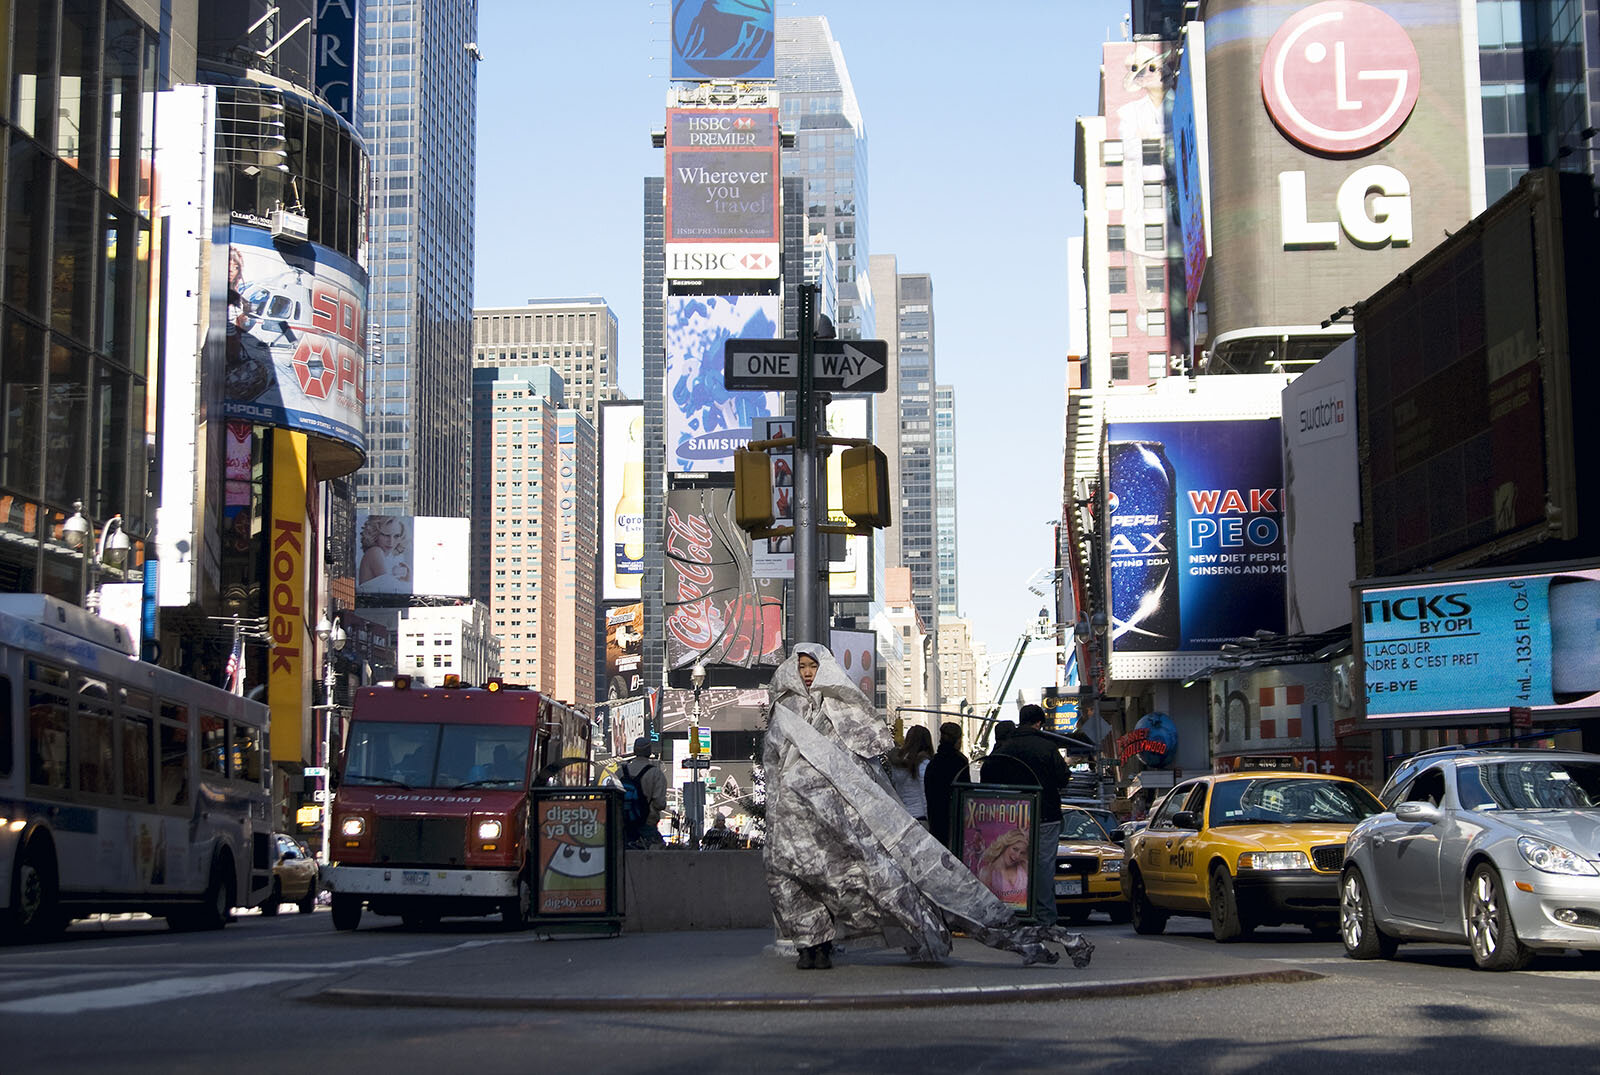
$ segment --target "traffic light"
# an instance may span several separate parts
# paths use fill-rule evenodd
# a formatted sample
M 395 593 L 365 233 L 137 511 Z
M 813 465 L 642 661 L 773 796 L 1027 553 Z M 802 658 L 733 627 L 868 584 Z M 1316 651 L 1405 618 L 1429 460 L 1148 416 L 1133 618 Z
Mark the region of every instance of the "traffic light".
M 738 526 L 747 531 L 769 530 L 774 524 L 771 465 L 770 458 L 764 450 L 735 449 L 734 458 L 735 494 L 734 498 L 735 520 Z
M 891 525 L 891 516 L 887 458 L 875 445 L 867 444 L 846 448 L 841 455 L 841 478 L 844 514 L 859 525 L 882 528 Z

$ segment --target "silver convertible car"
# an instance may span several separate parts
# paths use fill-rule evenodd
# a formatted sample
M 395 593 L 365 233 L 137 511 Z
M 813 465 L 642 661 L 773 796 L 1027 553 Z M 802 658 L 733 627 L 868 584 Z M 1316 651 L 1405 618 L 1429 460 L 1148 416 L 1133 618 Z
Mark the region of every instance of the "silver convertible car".
M 1348 836 L 1341 882 L 1341 934 L 1348 954 L 1355 959 L 1390 958 L 1401 941 L 1468 943 L 1477 967 L 1489 970 L 1521 969 L 1537 951 L 1568 948 L 1600 953 L 1600 755 L 1571 752 L 1453 749 L 1417 755 L 1396 771 L 1380 796 L 1388 811 L 1366 818 Z

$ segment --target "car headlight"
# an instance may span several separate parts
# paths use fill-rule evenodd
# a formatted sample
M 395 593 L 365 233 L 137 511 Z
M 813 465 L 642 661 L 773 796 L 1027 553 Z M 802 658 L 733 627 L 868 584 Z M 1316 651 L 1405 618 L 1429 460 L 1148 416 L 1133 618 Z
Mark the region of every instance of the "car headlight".
M 1517 848 L 1524 859 L 1537 870 L 1554 874 L 1593 876 L 1599 872 L 1591 862 L 1566 848 L 1546 841 L 1525 836 L 1518 839 Z
M 1124 865 L 1124 860 L 1120 858 L 1108 858 L 1102 860 L 1101 869 L 1102 873 L 1121 873 Z
M 477 836 L 479 840 L 496 840 L 500 838 L 503 828 L 501 820 L 497 819 L 479 821 L 477 829 Z
M 1291 852 L 1247 852 L 1240 855 L 1237 866 L 1241 870 L 1281 870 L 1310 869 L 1309 857 L 1303 852 L 1293 851 Z
M 343 836 L 350 837 L 359 837 L 364 834 L 366 827 L 365 819 L 359 816 L 347 816 L 341 822 L 340 831 Z

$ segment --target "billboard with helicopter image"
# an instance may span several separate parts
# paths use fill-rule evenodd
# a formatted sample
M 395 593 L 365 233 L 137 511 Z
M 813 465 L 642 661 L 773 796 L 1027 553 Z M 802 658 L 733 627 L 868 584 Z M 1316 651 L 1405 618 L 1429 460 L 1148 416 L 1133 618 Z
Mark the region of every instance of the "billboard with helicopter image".
M 227 418 L 287 428 L 342 441 L 364 451 L 364 384 L 367 275 L 357 263 L 315 243 L 276 241 L 268 230 L 234 223 L 229 230 L 224 412 Z

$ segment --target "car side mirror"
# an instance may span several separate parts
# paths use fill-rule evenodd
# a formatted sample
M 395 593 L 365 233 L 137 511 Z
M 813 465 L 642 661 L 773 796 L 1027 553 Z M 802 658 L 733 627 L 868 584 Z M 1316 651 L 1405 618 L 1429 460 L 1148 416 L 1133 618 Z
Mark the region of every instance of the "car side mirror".
M 1428 802 L 1408 801 L 1397 804 L 1394 811 L 1397 819 L 1402 822 L 1409 823 L 1423 823 L 1432 824 L 1441 821 L 1443 817 L 1442 811 L 1436 806 Z
M 1120 826 L 1112 830 L 1109 834 L 1109 838 L 1112 842 L 1121 843 L 1125 841 L 1127 834 L 1126 830 Z
M 1175 828 L 1197 831 L 1201 828 L 1200 820 L 1197 814 L 1191 811 L 1179 811 L 1173 815 L 1172 822 Z

